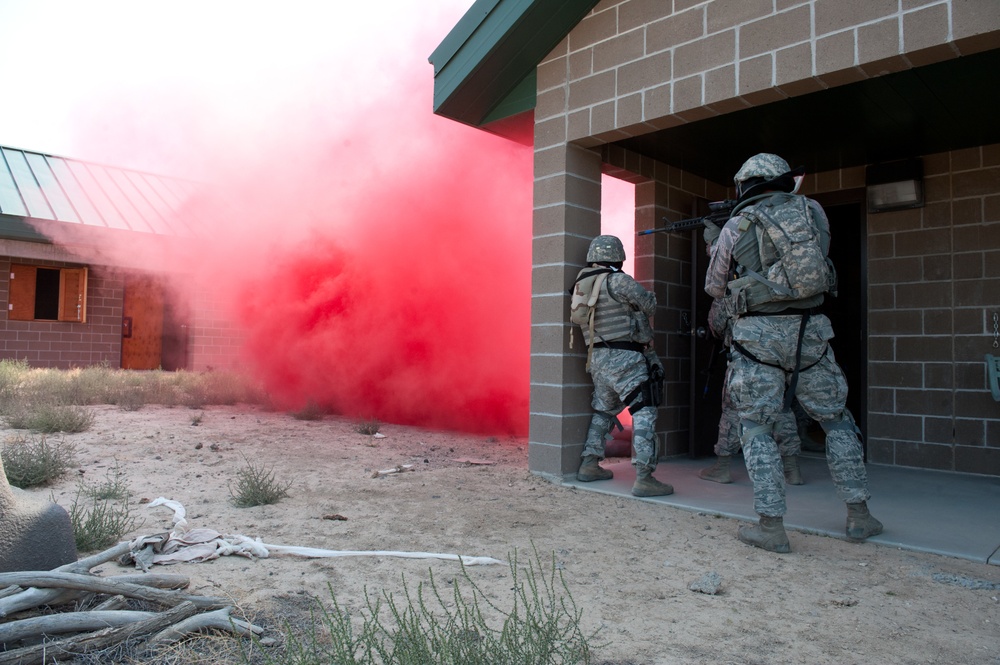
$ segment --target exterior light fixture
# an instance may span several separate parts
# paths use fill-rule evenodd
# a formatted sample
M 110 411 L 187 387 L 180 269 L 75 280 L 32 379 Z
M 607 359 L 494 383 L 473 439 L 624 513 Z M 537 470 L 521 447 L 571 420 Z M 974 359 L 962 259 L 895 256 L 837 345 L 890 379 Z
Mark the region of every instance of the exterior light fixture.
M 923 180 L 923 167 L 921 159 L 908 159 L 898 161 L 869 165 L 866 169 L 866 181 L 868 212 L 875 213 L 896 210 L 922 207 L 924 203 Z

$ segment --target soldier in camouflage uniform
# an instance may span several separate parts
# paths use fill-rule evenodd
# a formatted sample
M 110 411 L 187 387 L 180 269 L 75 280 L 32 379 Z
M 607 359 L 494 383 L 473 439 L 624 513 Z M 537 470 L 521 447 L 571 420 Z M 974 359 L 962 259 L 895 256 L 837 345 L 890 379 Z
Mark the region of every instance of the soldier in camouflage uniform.
M 777 257 L 773 240 L 761 231 L 760 219 L 764 216 L 785 228 L 807 228 L 814 231 L 824 258 L 829 248 L 829 222 L 817 202 L 795 194 L 797 184 L 787 162 L 774 154 L 758 154 L 747 161 L 735 176 L 739 204 L 723 229 L 706 229 L 706 241 L 715 241 L 704 288 L 711 297 L 722 300 L 734 319 L 732 334 L 733 350 L 727 372 L 727 389 L 741 419 L 741 443 L 754 490 L 754 507 L 760 518 L 757 525 L 739 528 L 739 540 L 768 551 L 787 552 L 791 549 L 782 523 L 786 507 L 783 468 L 773 434 L 775 422 L 791 395 L 825 431 L 827 462 L 839 497 L 847 504 L 846 536 L 854 543 L 882 532 L 882 524 L 870 514 L 866 503 L 870 496 L 858 428 L 845 406 L 848 386 L 829 344 L 834 334 L 829 319 L 815 309 L 823 303 L 823 292 L 795 300 L 795 292 L 781 296 L 767 276 L 778 262 L 803 261 L 805 248 Z M 821 267 L 803 274 L 821 274 Z M 731 281 L 734 268 L 738 277 Z
M 702 469 L 699 473 L 700 478 L 710 481 L 725 484 L 732 483 L 731 466 L 732 457 L 740 450 L 740 418 L 729 396 L 729 392 L 724 382 L 722 389 L 722 406 L 717 441 L 714 447 L 716 459 L 712 466 Z M 777 415 L 773 434 L 780 453 L 786 483 L 792 485 L 804 485 L 798 463 L 798 457 L 801 451 L 801 441 L 798 430 L 797 414 L 785 409 Z M 721 301 L 714 300 L 709 311 L 708 320 L 710 331 L 729 348 L 731 339 L 731 320 L 725 313 Z M 800 410 L 796 402 L 794 406 L 796 412 Z
M 656 297 L 621 270 L 625 257 L 624 247 L 617 237 L 603 234 L 592 241 L 586 257 L 588 267 L 581 271 L 582 276 L 595 269 L 611 269 L 601 286 L 594 313 L 593 340 L 588 326 L 581 326 L 585 342 L 593 347 L 589 368 L 594 385 L 592 401 L 593 414 L 577 475 L 578 480 L 585 482 L 611 479 L 614 473 L 598 465 L 605 455 L 605 444 L 619 412 L 628 407 L 633 419 L 632 462 L 637 474 L 631 494 L 644 497 L 670 495 L 673 487 L 656 479 L 652 474 L 657 466 L 655 432 L 658 401 L 651 376 L 658 374 L 662 382 L 662 366 L 652 346 L 652 331 L 648 321 L 656 309 Z

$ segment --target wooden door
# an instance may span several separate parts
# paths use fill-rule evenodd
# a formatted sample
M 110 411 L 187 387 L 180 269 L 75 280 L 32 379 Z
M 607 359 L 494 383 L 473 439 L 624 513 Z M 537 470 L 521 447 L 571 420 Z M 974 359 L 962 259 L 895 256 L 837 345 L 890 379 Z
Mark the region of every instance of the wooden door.
M 149 370 L 161 367 L 164 317 L 164 296 L 162 284 L 150 276 L 128 276 L 125 281 L 123 305 L 122 353 L 121 368 L 126 369 Z

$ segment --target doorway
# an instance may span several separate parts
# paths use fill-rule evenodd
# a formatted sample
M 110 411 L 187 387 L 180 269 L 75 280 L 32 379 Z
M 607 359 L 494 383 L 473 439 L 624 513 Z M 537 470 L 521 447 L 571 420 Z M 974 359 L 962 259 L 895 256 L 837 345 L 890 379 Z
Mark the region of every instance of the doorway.
M 121 365 L 122 369 L 145 370 L 161 369 L 171 371 L 187 368 L 187 326 L 182 323 L 183 314 L 165 288 L 161 279 L 147 275 L 128 275 L 125 280 L 123 306 Z
M 830 256 L 838 272 L 838 296 L 826 298 L 822 311 L 831 319 L 835 335 L 832 345 L 838 362 L 845 374 L 849 387 L 847 406 L 853 414 L 862 433 L 863 444 L 867 430 L 867 253 L 866 249 L 867 222 L 862 193 L 850 191 L 815 197 L 824 207 L 831 224 L 831 241 Z M 708 260 L 701 231 L 692 232 L 692 288 L 690 312 L 682 323 L 682 329 L 690 331 L 691 351 L 689 432 L 689 455 L 694 458 L 712 455 L 718 434 L 723 383 L 727 358 L 721 344 L 708 332 L 707 315 L 711 300 L 703 289 Z M 817 425 L 809 429 L 811 437 L 822 444 L 823 432 Z

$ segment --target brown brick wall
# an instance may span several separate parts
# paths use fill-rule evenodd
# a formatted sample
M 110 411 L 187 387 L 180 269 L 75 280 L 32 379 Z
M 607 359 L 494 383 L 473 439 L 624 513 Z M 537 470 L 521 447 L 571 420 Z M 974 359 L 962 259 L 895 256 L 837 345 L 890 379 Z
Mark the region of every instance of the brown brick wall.
M 31 366 L 64 369 L 105 363 L 112 367 L 119 367 L 121 358 L 121 330 L 123 285 L 121 277 L 106 268 L 90 266 L 88 272 L 87 305 L 87 323 L 57 322 L 12 321 L 6 319 L 11 262 L 56 267 L 78 267 L 64 262 L 41 259 L 21 259 L 0 255 L 0 359 L 26 360 Z
M 78 265 L 54 260 L 0 256 L 0 359 L 26 360 L 31 366 L 63 369 L 101 364 L 116 368 L 121 366 L 121 335 L 124 274 L 114 269 L 102 266 L 88 266 L 87 323 L 16 321 L 7 321 L 10 266 L 12 262 L 57 267 L 74 267 Z M 241 361 L 243 334 L 224 305 L 208 294 L 196 298 L 188 325 L 189 345 L 188 368 L 195 371 L 238 367 Z
M 868 214 L 868 327 L 869 379 L 868 454 L 872 462 L 1000 476 L 1000 405 L 993 400 L 986 384 L 985 354 L 1000 355 L 1000 348 L 994 348 L 993 316 L 1000 318 L 1000 271 L 996 264 L 1000 242 L 1000 144 L 924 156 L 926 204 L 920 209 Z M 845 171 L 809 176 L 805 185 L 807 192 L 835 191 L 858 179 L 857 173 Z
M 568 290 L 582 263 L 591 239 L 600 233 L 600 187 L 602 171 L 636 184 L 636 230 L 662 226 L 662 216 L 689 217 L 698 198 L 725 198 L 725 188 L 615 146 L 605 146 L 601 152 L 567 144 L 539 148 L 536 143 L 535 170 L 530 428 L 529 435 L 529 465 L 536 472 L 559 477 L 576 471 L 591 415 L 590 400 L 593 384 L 584 370 L 585 352 L 577 330 L 575 348 L 569 349 Z M 665 365 L 667 399 L 658 416 L 658 443 L 660 455 L 676 455 L 687 451 L 689 351 L 685 341 L 667 332 L 681 327 L 681 313 L 689 310 L 691 247 L 688 238 L 664 234 L 652 234 L 635 240 L 635 277 L 656 294 L 658 306 L 654 319 L 655 345 Z
M 233 320 L 233 315 L 225 303 L 206 292 L 195 297 L 191 309 L 191 320 L 189 326 L 189 366 L 192 371 L 200 371 L 212 369 L 236 369 L 241 365 L 244 334 L 241 329 Z
M 535 136 L 535 186 L 532 333 L 532 396 L 529 463 L 533 471 L 560 476 L 575 470 L 589 415 L 589 379 L 582 371 L 582 353 L 568 350 L 567 291 L 591 238 L 599 232 L 600 173 L 603 167 L 636 183 L 638 228 L 654 225 L 665 214 L 688 216 L 698 197 L 716 201 L 726 195 L 725 187 L 608 146 L 612 142 L 743 108 L 994 48 L 1000 43 L 1000 13 L 995 0 L 712 0 L 602 0 L 539 66 Z M 870 215 L 868 243 L 869 353 L 869 453 L 871 461 L 1000 475 L 1000 414 L 985 389 L 983 337 L 1000 288 L 1000 150 L 990 147 L 926 157 L 927 206 L 918 210 Z M 676 329 L 691 293 L 689 244 L 657 234 L 636 244 L 636 276 L 653 288 L 660 304 L 656 315 L 657 345 L 667 364 L 669 403 L 686 402 L 687 359 L 679 342 L 661 331 Z M 686 450 L 685 407 L 662 408 L 658 424 L 662 450 L 668 454 Z M 827 192 L 864 188 L 864 167 L 810 175 L 804 191 Z
M 992 48 L 1000 41 L 1000 11 L 995 0 L 945 0 L 931 3 L 890 0 L 805 0 L 774 3 L 770 0 L 714 0 L 710 2 L 625 0 L 599 3 L 538 68 L 538 91 L 545 118 L 557 116 L 569 139 L 610 141 L 647 132 L 651 126 L 662 127 L 711 115 L 841 85 Z

